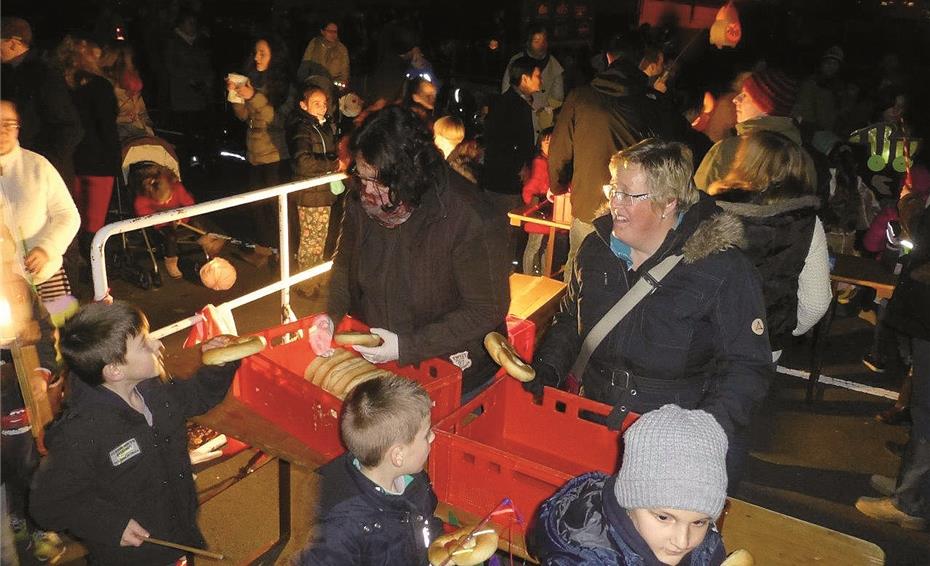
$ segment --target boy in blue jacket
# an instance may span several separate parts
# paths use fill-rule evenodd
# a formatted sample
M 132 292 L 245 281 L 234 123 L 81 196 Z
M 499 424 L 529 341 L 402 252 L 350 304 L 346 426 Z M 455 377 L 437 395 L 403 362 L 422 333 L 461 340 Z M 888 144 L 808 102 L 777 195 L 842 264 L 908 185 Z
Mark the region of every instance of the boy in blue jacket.
M 349 451 L 317 470 L 321 477 L 319 522 L 309 548 L 301 556 L 299 564 L 351 566 L 400 565 L 420 566 L 428 564 L 427 547 L 441 531 L 441 522 L 433 516 L 437 501 L 424 468 L 434 436 L 430 420 L 431 400 L 423 388 L 412 380 L 393 375 L 364 382 L 354 388 L 345 400 L 341 425 L 342 438 Z

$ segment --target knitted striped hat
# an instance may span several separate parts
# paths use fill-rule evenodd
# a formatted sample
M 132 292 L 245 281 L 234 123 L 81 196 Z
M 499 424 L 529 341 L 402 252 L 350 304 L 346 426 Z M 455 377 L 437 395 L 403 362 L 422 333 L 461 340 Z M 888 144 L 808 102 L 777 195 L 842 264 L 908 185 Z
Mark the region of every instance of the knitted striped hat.
M 614 493 L 620 505 L 627 510 L 639 508 L 667 508 L 705 513 L 714 520 L 720 515 L 726 498 L 727 476 L 725 461 L 728 443 L 724 430 L 709 413 L 701 410 L 688 410 L 669 404 L 641 416 L 625 433 L 623 461 L 615 484 Z
M 758 107 L 768 115 L 783 116 L 789 116 L 794 105 L 798 86 L 796 81 L 783 72 L 776 70 L 764 70 L 755 72 L 745 80 L 742 87 L 744 91 L 750 95 Z

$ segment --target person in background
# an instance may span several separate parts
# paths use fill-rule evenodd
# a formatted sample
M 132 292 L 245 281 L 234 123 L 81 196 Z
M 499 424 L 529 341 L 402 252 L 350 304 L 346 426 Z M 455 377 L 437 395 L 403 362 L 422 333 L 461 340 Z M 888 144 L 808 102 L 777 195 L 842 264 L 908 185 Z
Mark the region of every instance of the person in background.
M 47 64 L 32 47 L 33 33 L 30 24 L 25 20 L 15 17 L 3 17 L 0 26 L 0 60 L 2 64 L 2 80 L 0 84 L 0 98 L 16 104 L 20 117 L 19 139 L 21 147 L 38 153 L 46 157 L 56 169 L 68 187 L 73 186 L 74 174 L 74 152 L 82 137 L 81 119 L 71 99 L 68 87 L 61 73 Z
M 76 301 L 71 293 L 69 280 L 63 268 L 63 256 L 80 228 L 81 221 L 79 212 L 61 177 L 48 160 L 36 153 L 21 147 L 18 142 L 20 123 L 16 105 L 3 99 L 0 103 L 0 199 L 3 203 L 4 215 L 3 221 L 19 243 L 16 247 L 30 281 L 49 310 L 63 317 L 76 308 Z
M 723 541 L 714 523 L 721 514 L 726 500 L 727 476 L 726 466 L 727 438 L 720 426 L 711 415 L 701 410 L 685 410 L 672 403 L 639 417 L 624 434 L 624 456 L 620 470 L 615 476 L 593 471 L 574 478 L 539 507 L 539 527 L 535 532 L 537 556 L 543 565 L 594 564 L 605 566 L 662 565 L 719 566 L 726 558 Z
M 790 115 L 795 99 L 797 87 L 796 82 L 782 71 L 766 69 L 754 72 L 743 81 L 740 93 L 733 100 L 736 107 L 737 124 L 736 129 L 738 135 L 758 130 L 773 131 L 783 135 L 801 147 L 801 134 Z M 715 182 L 726 177 L 732 167 L 741 140 L 737 137 L 728 137 L 719 141 L 708 151 L 694 175 L 694 181 L 699 190 L 705 191 Z M 814 162 L 802 147 L 809 177 L 814 179 L 814 186 L 817 187 L 817 176 Z
M 501 93 L 505 93 L 519 84 L 519 76 L 514 82 L 511 68 L 514 61 L 522 57 L 529 57 L 534 59 L 541 72 L 541 82 L 540 89 L 532 94 L 531 104 L 533 111 L 533 125 L 535 137 L 544 129 L 552 126 L 555 120 L 554 113 L 562 104 L 565 97 L 564 88 L 564 69 L 557 59 L 548 52 L 548 36 L 545 27 L 537 24 L 528 28 L 526 45 L 523 50 L 513 56 L 508 63 L 502 79 Z
M 102 51 L 95 39 L 78 35 L 70 35 L 65 37 L 57 48 L 56 57 L 71 93 L 72 100 L 80 117 L 84 135 L 74 154 L 76 178 L 71 188 L 74 201 L 82 218 L 82 227 L 79 237 L 80 252 L 89 256 L 91 241 L 94 235 L 106 222 L 116 175 L 120 170 L 121 149 L 116 122 L 118 113 L 117 102 L 112 85 L 103 77 L 100 62 Z
M 476 138 L 461 141 L 456 147 L 448 156 L 447 161 L 451 168 L 469 181 L 477 186 L 483 166 L 484 156 L 484 149 Z
M 914 246 L 889 303 L 884 322 L 897 331 L 910 338 L 912 356 L 911 377 L 910 412 L 913 424 L 897 478 L 876 475 L 871 478 L 870 484 L 882 497 L 860 497 L 855 505 L 860 512 L 875 519 L 893 523 L 908 530 L 924 530 L 930 517 L 930 207 L 930 201 L 926 196 L 912 193 L 902 196 L 899 206 L 904 228 Z
M 197 14 L 193 11 L 179 10 L 175 27 L 165 43 L 163 59 L 168 95 L 168 104 L 176 126 L 182 131 L 197 135 L 206 127 L 211 93 L 214 83 L 214 75 L 210 60 L 210 52 L 204 36 L 200 33 Z
M 283 45 L 272 37 L 260 37 L 255 41 L 252 56 L 246 64 L 243 73 L 249 80 L 243 85 L 227 82 L 227 90 L 236 92 L 243 102 L 231 104 L 234 114 L 248 125 L 246 137 L 247 157 L 249 164 L 249 187 L 255 190 L 283 184 L 291 179 L 290 156 L 286 136 L 285 125 L 294 102 L 289 81 L 287 54 Z M 258 243 L 266 247 L 277 247 L 277 203 L 264 202 L 255 207 L 259 217 Z M 268 262 L 266 258 L 256 262 L 261 266 Z
M 497 368 L 482 344 L 487 332 L 503 329 L 509 303 L 507 229 L 504 217 L 492 214 L 477 188 L 449 170 L 425 125 L 416 116 L 399 106 L 390 106 L 370 116 L 354 134 L 350 145 L 355 161 L 353 171 L 357 184 L 348 195 L 333 267 L 327 311 L 336 323 L 347 313 L 372 326 L 372 332 L 381 335 L 384 344 L 375 348 L 356 347 L 371 363 L 395 361 L 404 366 L 439 356 L 463 370 L 463 393 L 473 393 L 489 383 Z
M 338 127 L 330 114 L 329 89 L 311 84 L 304 89 L 299 105 L 294 136 L 294 179 L 306 179 L 344 170 L 345 166 L 338 156 Z M 326 258 L 326 244 L 330 230 L 338 230 L 338 224 L 331 218 L 331 208 L 337 198 L 330 189 L 330 185 L 320 185 L 295 194 L 294 198 L 297 209 L 300 235 L 297 253 L 297 269 L 304 270 L 322 263 Z M 315 295 L 319 290 L 317 278 L 300 285 L 296 291 L 305 295 Z
M 302 82 L 305 78 L 313 74 L 314 68 L 318 69 L 322 67 L 338 89 L 344 89 L 348 87 L 350 78 L 350 58 L 346 47 L 339 39 L 338 33 L 339 29 L 338 24 L 332 20 L 325 20 L 320 29 L 320 35 L 310 40 L 304 52 L 297 73 L 298 83 Z
M 736 217 L 721 211 L 713 200 L 695 189 L 691 180 L 693 168 L 690 150 L 681 143 L 648 139 L 617 153 L 610 161 L 611 182 L 604 187 L 610 211 L 594 220 L 595 231 L 581 244 L 564 301 L 533 360 L 536 378 L 523 386 L 538 395 L 545 386 L 565 386 L 590 331 L 640 280 L 653 278 L 650 271 L 671 256 L 681 256 L 681 261 L 605 335 L 575 379 L 580 380 L 586 397 L 614 407 L 605 422 L 617 430 L 629 411 L 642 414 L 672 402 L 688 409 L 702 409 L 713 415 L 729 436 L 727 467 L 732 489 L 736 487 L 748 448 L 748 432 L 755 406 L 765 397 L 774 371 L 765 317 L 765 303 L 759 274 L 738 247 L 742 240 L 742 222 Z
M 448 162 L 452 153 L 465 138 L 465 128 L 463 123 L 459 118 L 452 116 L 443 116 L 436 120 L 433 126 L 434 138 L 435 143 L 442 153 Z
M 437 499 L 424 468 L 435 436 L 431 429 L 431 399 L 420 384 L 399 376 L 393 375 L 364 382 L 354 388 L 344 402 L 340 430 L 347 452 L 317 470 L 322 482 L 318 524 L 308 548 L 303 551 L 296 563 L 308 566 L 362 566 L 378 564 L 426 564 L 428 544 L 443 532 L 441 522 L 434 515 Z M 372 523 L 376 528 L 358 528 Z
M 818 70 L 801 83 L 791 115 L 795 117 L 804 125 L 810 127 L 812 131 L 826 130 L 832 132 L 836 125 L 840 99 L 839 95 L 843 88 L 837 76 L 844 61 L 844 53 L 841 47 L 836 45 L 829 48 L 822 56 Z M 847 131 L 838 133 L 842 135 L 849 135 Z
M 769 335 L 775 360 L 779 357 L 782 349 L 790 344 L 791 337 L 805 334 L 824 316 L 832 300 L 828 252 L 825 232 L 817 213 L 821 201 L 816 197 L 801 147 L 776 131 L 757 130 L 742 135 L 733 166 L 725 178 L 711 185 L 707 193 L 715 197 L 720 208 L 739 217 L 743 222 L 745 241 L 741 246 L 762 276 Z
M 404 87 L 405 93 L 401 104 L 412 111 L 431 127 L 434 117 L 437 92 L 437 88 L 435 84 L 429 80 L 421 76 L 416 76 L 411 78 L 406 82 Z
M 521 174 L 532 159 L 536 145 L 532 116 L 531 100 L 534 93 L 538 92 L 541 86 L 541 74 L 538 61 L 528 56 L 524 56 L 513 61 L 510 66 L 510 77 L 513 82 L 513 87 L 497 97 L 492 103 L 485 119 L 485 136 L 486 156 L 481 185 L 498 213 L 503 216 L 520 205 L 522 184 Z
M 548 154 L 553 128 L 547 128 L 541 132 L 537 146 L 538 152 L 531 165 L 529 175 L 523 186 L 522 192 L 523 204 L 530 206 L 545 201 L 549 192 Z M 523 257 L 523 274 L 536 275 L 541 273 L 540 265 L 543 239 L 551 230 L 547 227 L 524 222 L 524 230 L 529 234 Z
M 124 42 L 104 47 L 101 62 L 101 67 L 105 77 L 112 83 L 118 106 L 117 129 L 120 141 L 124 143 L 137 138 L 154 136 L 153 124 L 142 96 L 143 83 L 135 66 L 131 47 Z

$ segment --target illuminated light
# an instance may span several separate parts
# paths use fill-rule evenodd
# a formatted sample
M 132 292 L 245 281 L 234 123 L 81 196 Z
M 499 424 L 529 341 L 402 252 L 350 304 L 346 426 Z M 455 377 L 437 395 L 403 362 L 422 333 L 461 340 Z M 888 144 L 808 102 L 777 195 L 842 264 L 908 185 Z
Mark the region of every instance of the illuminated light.
M 908 250 L 913 250 L 914 246 L 913 242 L 905 239 L 900 241 L 900 245 L 904 248 Z
M 460 89 L 458 88 L 456 88 L 454 92 L 454 100 L 456 103 L 460 103 Z
M 246 161 L 246 156 L 233 152 L 224 151 L 220 151 L 219 155 L 222 157 L 229 157 L 237 159 L 242 161 Z
M 422 73 L 421 76 L 424 79 L 429 82 L 432 82 L 431 75 L 430 77 L 429 73 Z
M 15 332 L 13 330 L 13 319 L 11 306 L 8 300 L 4 297 L 0 296 L 0 343 L 4 344 L 4 345 L 15 340 L 16 336 Z

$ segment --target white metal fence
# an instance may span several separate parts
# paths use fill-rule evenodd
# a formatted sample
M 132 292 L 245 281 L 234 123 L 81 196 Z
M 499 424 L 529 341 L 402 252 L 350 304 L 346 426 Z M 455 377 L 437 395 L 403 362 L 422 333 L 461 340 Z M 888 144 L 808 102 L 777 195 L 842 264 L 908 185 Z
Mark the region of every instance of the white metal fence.
M 141 217 L 119 221 L 105 226 L 97 232 L 92 242 L 90 257 L 94 288 L 95 300 L 103 300 L 110 293 L 104 252 L 106 243 L 112 236 L 156 225 L 248 204 L 273 197 L 277 197 L 279 222 L 278 241 L 280 277 L 278 281 L 216 306 L 231 310 L 279 291 L 282 309 L 289 308 L 289 289 L 292 285 L 310 279 L 328 271 L 333 262 L 326 262 L 296 274 L 290 274 L 289 226 L 287 210 L 289 194 L 298 191 L 346 179 L 347 175 L 340 173 L 280 185 Z M 155 330 L 151 334 L 157 339 L 191 327 L 202 319 L 198 313 Z

